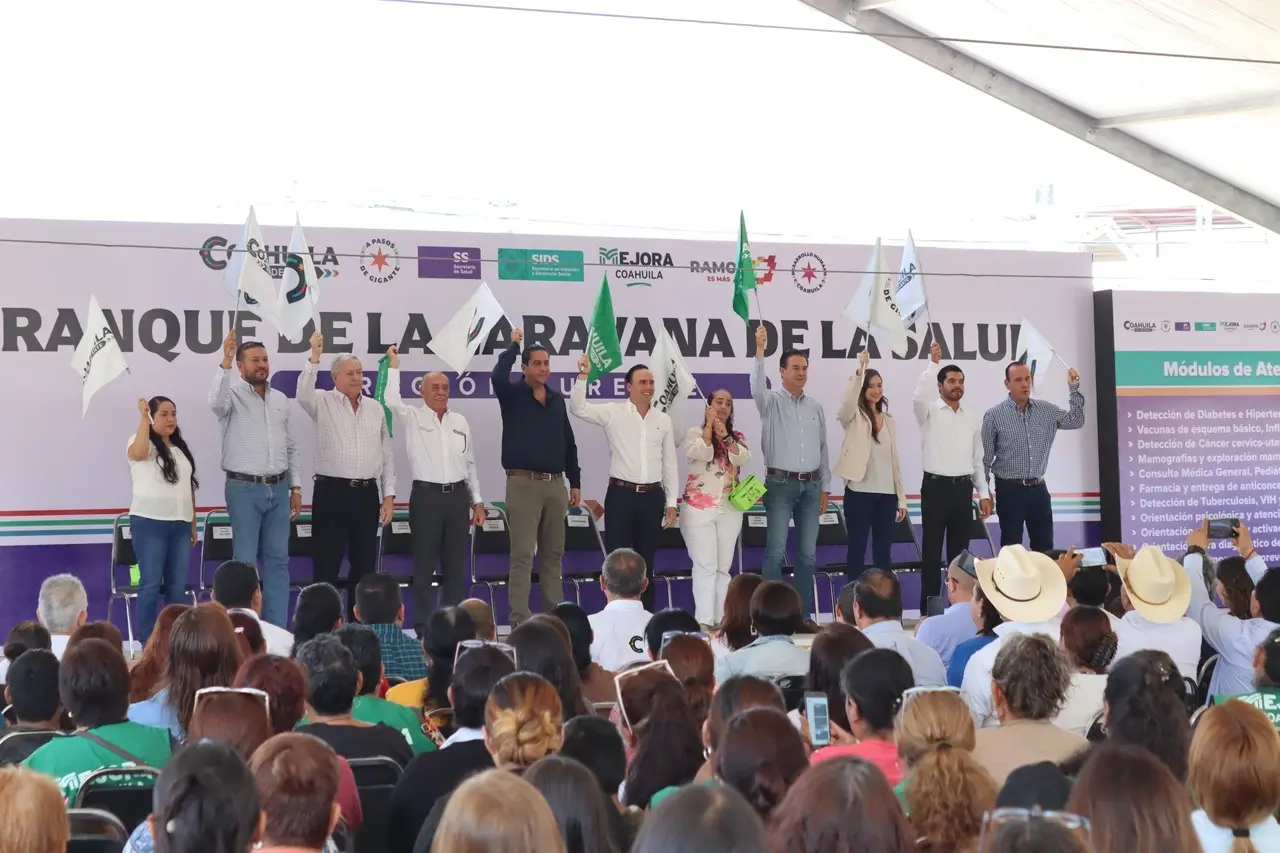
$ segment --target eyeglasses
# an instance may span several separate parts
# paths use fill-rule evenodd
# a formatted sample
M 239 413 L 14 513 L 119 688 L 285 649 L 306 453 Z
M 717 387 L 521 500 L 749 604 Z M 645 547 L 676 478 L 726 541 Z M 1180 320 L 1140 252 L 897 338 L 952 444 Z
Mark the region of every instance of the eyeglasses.
M 709 644 L 711 641 L 709 636 L 705 633 L 699 632 L 677 631 L 667 631 L 662 634 L 659 653 L 660 655 L 674 638 L 681 636 L 689 636 L 697 638 Z
M 627 679 L 647 670 L 662 669 L 675 680 L 675 675 L 669 662 L 665 660 L 659 660 L 648 664 L 618 673 L 614 678 L 615 694 L 618 700 L 617 705 L 622 720 L 628 731 L 632 730 L 631 722 L 627 715 L 625 705 L 622 699 L 622 682 Z
M 199 710 L 202 698 L 223 694 L 238 694 L 251 696 L 262 700 L 265 712 L 270 716 L 270 701 L 269 694 L 258 688 L 238 688 L 213 686 L 199 689 L 195 695 L 193 714 Z
M 897 723 L 900 724 L 906 708 L 912 700 L 922 695 L 932 693 L 949 693 L 959 697 L 963 694 L 961 688 L 948 685 L 942 686 L 922 686 L 909 688 L 903 692 L 897 712 Z
M 460 641 L 457 646 L 455 654 L 454 664 L 455 670 L 459 660 L 465 652 L 485 647 L 493 647 L 510 659 L 513 665 L 518 669 L 517 652 L 513 646 L 505 643 L 485 640 L 474 639 Z
M 1036 807 L 1031 809 L 1021 808 L 1001 808 L 985 812 L 977 850 L 984 852 L 993 849 L 998 836 L 1006 832 L 1016 832 L 1015 827 L 1035 821 L 1043 821 L 1055 824 L 1063 828 L 1076 839 L 1083 842 L 1090 842 L 1091 824 L 1088 819 L 1072 813 L 1061 811 L 1043 811 Z

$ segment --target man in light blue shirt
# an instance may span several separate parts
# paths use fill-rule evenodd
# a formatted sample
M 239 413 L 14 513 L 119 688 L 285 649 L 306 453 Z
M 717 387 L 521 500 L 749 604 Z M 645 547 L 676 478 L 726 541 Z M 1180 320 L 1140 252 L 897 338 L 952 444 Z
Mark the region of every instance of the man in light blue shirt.
M 910 665 L 916 687 L 941 687 L 946 685 L 946 672 L 938 653 L 903 629 L 902 622 L 903 607 L 901 586 L 895 574 L 889 570 L 876 569 L 864 572 L 855 585 L 855 617 L 857 626 L 875 647 L 892 649 L 900 654 Z
M 1280 572 L 1268 568 L 1261 556 L 1253 549 L 1248 530 L 1241 526 L 1236 532 L 1237 545 L 1245 559 L 1245 566 L 1255 584 L 1251 604 L 1253 619 L 1240 619 L 1219 608 L 1210 598 L 1204 582 L 1203 561 L 1209 545 L 1208 525 L 1207 520 L 1187 536 L 1189 552 L 1181 563 L 1190 577 L 1191 597 L 1187 615 L 1201 627 L 1204 640 L 1220 654 L 1209 685 L 1210 695 L 1231 695 L 1251 692 L 1254 688 L 1254 658 L 1257 650 L 1270 633 L 1280 627 Z
M 301 489 L 290 402 L 285 394 L 270 387 L 268 356 L 263 344 L 249 341 L 238 346 L 234 329 L 224 340 L 222 362 L 209 395 L 210 406 L 217 417 L 222 437 L 221 467 L 226 474 L 225 499 L 232 530 L 234 559 L 257 566 L 262 579 L 262 618 L 279 627 L 287 627 L 289 585 L 288 550 L 291 522 L 301 510 Z M 233 357 L 240 373 L 238 378 L 231 373 Z
M 972 602 L 977 581 L 972 554 L 966 549 L 948 566 L 946 583 L 947 597 L 951 603 L 941 615 L 926 617 L 916 628 L 916 638 L 937 652 L 945 667 L 949 665 L 957 644 L 977 636 L 977 627 L 974 621 Z
M 790 521 L 794 517 L 796 533 L 796 557 L 795 584 L 806 614 L 814 614 L 813 587 L 819 517 L 826 507 L 829 489 L 829 468 L 825 415 L 820 403 L 803 392 L 807 379 L 808 357 L 802 352 L 793 349 L 783 352 L 780 359 L 781 391 L 768 388 L 764 356 L 768 334 L 762 325 L 756 328 L 755 367 L 751 376 L 751 392 L 762 421 L 762 441 L 767 491 L 763 499 L 767 517 L 767 541 L 762 573 L 766 578 L 780 579 Z

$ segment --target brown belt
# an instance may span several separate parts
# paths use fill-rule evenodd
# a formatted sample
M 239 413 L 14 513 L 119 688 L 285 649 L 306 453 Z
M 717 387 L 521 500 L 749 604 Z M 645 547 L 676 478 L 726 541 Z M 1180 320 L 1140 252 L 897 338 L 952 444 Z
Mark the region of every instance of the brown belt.
M 505 472 L 508 477 L 514 477 L 544 481 L 559 480 L 563 478 L 563 473 L 553 473 L 513 469 L 509 469 Z
M 628 481 L 617 478 L 610 477 L 609 482 L 611 486 L 616 486 L 639 493 L 644 493 L 652 491 L 661 490 L 663 487 L 661 482 L 641 484 Z

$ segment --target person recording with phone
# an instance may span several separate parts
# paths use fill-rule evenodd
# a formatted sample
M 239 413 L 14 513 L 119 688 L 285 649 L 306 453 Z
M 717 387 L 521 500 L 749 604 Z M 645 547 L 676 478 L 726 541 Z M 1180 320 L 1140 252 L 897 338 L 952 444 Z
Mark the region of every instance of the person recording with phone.
M 913 398 L 913 410 L 921 431 L 923 475 L 921 486 L 921 519 L 922 525 L 920 610 L 923 615 L 927 609 L 927 598 L 939 593 L 939 572 L 945 535 L 948 565 L 952 564 L 967 548 L 972 527 L 974 490 L 979 496 L 979 517 L 984 520 L 992 514 L 992 504 L 983 469 L 983 447 L 979 415 L 961 404 L 966 389 L 964 372 L 953 363 L 941 367 L 941 345 L 935 342 L 930 349 L 930 361 L 918 381 Z M 953 606 L 958 601 L 950 597 L 949 601 Z
M 692 563 L 693 589 L 696 617 L 705 630 L 720 624 L 724 617 L 724 607 L 741 526 L 742 513 L 728 500 L 742 468 L 751 458 L 743 434 L 733 428 L 733 398 L 727 390 L 717 390 L 709 398 L 702 425 L 688 429 L 683 444 L 690 465 L 683 496 L 684 506 L 680 528 Z
M 1235 519 L 1233 524 L 1214 523 L 1207 519 L 1187 535 L 1188 552 L 1182 562 L 1190 589 L 1189 604 L 1186 614 L 1201 627 L 1205 641 L 1220 654 L 1211 679 L 1209 693 L 1215 695 L 1228 695 L 1250 692 L 1253 684 L 1255 653 L 1270 633 L 1280 626 L 1280 571 L 1269 569 L 1254 547 L 1249 530 Z M 1249 619 L 1241 619 L 1219 609 L 1210 598 L 1202 579 L 1202 571 L 1212 533 L 1217 538 L 1232 538 L 1249 574 L 1255 582 Z
M 144 643 L 150 637 L 158 614 L 158 601 L 162 588 L 167 605 L 185 600 L 190 551 L 198 539 L 194 494 L 198 484 L 194 457 L 179 428 L 175 403 L 167 397 L 157 396 L 148 400 L 140 398 L 137 403 L 140 419 L 137 430 L 129 439 L 126 452 L 132 483 L 129 530 L 139 571 L 138 598 L 138 641 Z

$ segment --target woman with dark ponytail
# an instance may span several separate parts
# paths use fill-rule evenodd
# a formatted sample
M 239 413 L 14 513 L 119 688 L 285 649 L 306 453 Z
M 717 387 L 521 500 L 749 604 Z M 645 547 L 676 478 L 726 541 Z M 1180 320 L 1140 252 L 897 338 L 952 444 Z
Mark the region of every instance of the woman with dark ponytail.
M 153 793 L 153 811 L 148 820 L 157 853 L 248 853 L 260 840 L 262 824 L 259 795 L 246 762 L 229 745 L 205 741 L 186 747 L 172 757 L 163 768 Z
M 809 756 L 801 735 L 784 713 L 769 707 L 757 707 L 744 710 L 729 720 L 713 759 L 716 778 L 739 791 L 767 825 L 774 811 L 797 778 L 809 765 Z
M 138 399 L 140 423 L 126 446 L 132 481 L 132 498 L 129 512 L 131 537 L 140 575 L 138 595 L 138 640 L 145 643 L 153 629 L 157 617 L 161 588 L 167 604 L 179 603 L 185 598 L 190 550 L 197 542 L 194 493 L 198 485 L 194 458 L 178 427 L 176 406 L 168 397 L 156 396 L 149 400 Z
M 703 748 L 699 727 L 689 706 L 684 688 L 664 662 L 622 674 L 618 689 L 624 729 L 624 741 L 635 750 L 624 783 L 623 805 L 648 808 L 655 795 L 667 788 L 677 788 L 693 781 L 703 761 Z

